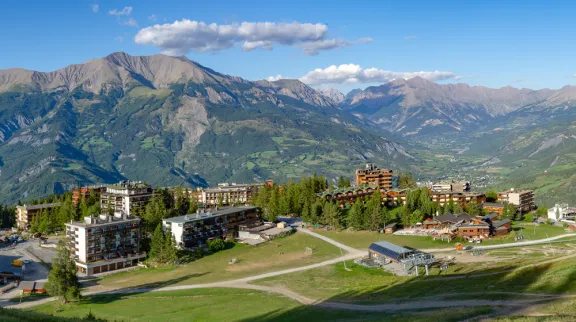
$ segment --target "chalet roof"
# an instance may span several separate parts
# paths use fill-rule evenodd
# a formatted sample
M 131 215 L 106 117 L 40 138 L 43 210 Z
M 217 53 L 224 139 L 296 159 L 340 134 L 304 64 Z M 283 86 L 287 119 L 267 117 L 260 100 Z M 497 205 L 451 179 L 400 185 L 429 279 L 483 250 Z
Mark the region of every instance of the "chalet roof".
M 462 214 L 446 214 L 433 218 L 437 221 L 443 223 L 447 222 L 452 223 L 457 223 L 463 221 L 468 221 L 474 219 L 469 214 L 465 213 L 460 213 Z
M 385 228 L 392 228 L 396 226 L 398 224 L 396 223 L 392 223 L 387 225 L 386 224 Z
M 494 213 L 492 214 L 488 214 L 484 216 L 482 216 L 483 221 L 484 220 L 489 219 L 491 220 L 498 217 L 498 214 L 494 214 Z
M 377 190 L 373 187 L 371 187 L 367 185 L 361 185 L 363 186 L 358 186 L 343 188 L 337 188 L 319 193 L 319 195 L 323 197 L 329 195 L 334 195 L 339 193 L 342 194 L 346 194 L 349 192 L 354 192 L 360 190 L 366 190 L 368 189 Z
M 493 227 L 500 227 L 506 224 L 511 222 L 511 220 L 509 219 L 501 219 L 503 220 L 496 221 L 492 223 Z

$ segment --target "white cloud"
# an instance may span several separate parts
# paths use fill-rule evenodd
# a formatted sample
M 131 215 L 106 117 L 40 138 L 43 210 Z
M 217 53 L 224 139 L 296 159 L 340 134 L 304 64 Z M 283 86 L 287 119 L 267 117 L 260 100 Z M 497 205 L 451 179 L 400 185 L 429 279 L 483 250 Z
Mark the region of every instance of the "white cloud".
M 257 48 L 262 48 L 266 50 L 272 50 L 273 48 L 273 42 L 271 41 L 265 41 L 262 40 L 258 41 L 245 41 L 242 46 L 242 50 L 246 52 L 251 51 Z
M 404 39 L 407 40 L 412 40 L 417 38 L 417 36 L 411 35 L 407 36 L 405 36 Z
M 157 20 L 157 16 L 155 14 L 151 14 L 153 15 L 148 16 L 148 20 L 151 21 L 155 21 Z
M 92 3 L 91 8 L 94 13 L 98 13 L 99 11 L 99 4 L 93 4 Z
M 118 36 L 114 38 L 115 41 L 122 42 L 124 41 L 124 37 L 120 36 Z
M 128 6 L 120 10 L 115 9 L 111 10 L 108 12 L 110 15 L 119 16 L 129 16 L 131 13 L 133 9 L 132 7 Z
M 309 42 L 304 43 L 296 45 L 295 47 L 301 48 L 305 55 L 316 55 L 322 50 L 327 50 L 347 47 L 361 43 L 369 43 L 373 41 L 371 38 L 361 38 L 356 41 L 352 41 L 352 42 L 341 39 L 328 39 Z
M 275 76 L 270 76 L 265 79 L 270 82 L 271 82 L 279 80 L 283 78 L 281 74 L 279 74 Z
M 328 27 L 324 24 L 301 23 L 297 22 L 285 23 L 263 22 L 243 22 L 236 24 L 223 25 L 214 23 L 210 24 L 199 21 L 184 19 L 173 23 L 159 24 L 141 29 L 135 37 L 135 43 L 143 45 L 151 45 L 162 48 L 164 54 L 175 55 L 183 55 L 190 51 L 203 52 L 215 52 L 241 45 L 242 51 L 251 51 L 257 48 L 262 48 L 269 51 L 276 45 L 291 46 L 301 48 L 306 54 L 313 54 L 321 50 L 350 46 L 358 42 L 349 42 L 342 40 L 326 40 Z M 366 38 L 359 42 L 369 42 Z
M 526 78 L 518 78 L 516 79 L 515 79 L 511 82 L 515 83 L 518 83 L 523 82 L 527 80 Z
M 133 18 L 129 18 L 128 20 L 125 20 L 123 24 L 128 26 L 137 27 L 138 27 L 137 21 Z
M 316 69 L 309 72 L 299 79 L 304 83 L 312 85 L 329 84 L 343 84 L 366 83 L 384 83 L 396 79 L 402 78 L 407 79 L 419 76 L 427 80 L 436 81 L 450 79 L 457 76 L 452 72 L 436 71 L 427 72 L 423 71 L 417 72 L 398 72 L 383 70 L 375 68 L 364 69 L 358 65 L 352 64 L 343 64 L 338 66 L 334 65 L 328 67 L 324 69 Z

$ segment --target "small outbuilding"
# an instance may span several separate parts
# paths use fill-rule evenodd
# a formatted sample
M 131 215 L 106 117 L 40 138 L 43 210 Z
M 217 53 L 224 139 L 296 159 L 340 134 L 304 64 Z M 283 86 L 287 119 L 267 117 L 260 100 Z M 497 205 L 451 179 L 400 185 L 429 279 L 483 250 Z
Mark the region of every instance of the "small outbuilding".
M 396 223 L 392 223 L 387 225 L 386 224 L 384 232 L 388 234 L 391 234 L 395 232 L 396 230 L 397 225 Z

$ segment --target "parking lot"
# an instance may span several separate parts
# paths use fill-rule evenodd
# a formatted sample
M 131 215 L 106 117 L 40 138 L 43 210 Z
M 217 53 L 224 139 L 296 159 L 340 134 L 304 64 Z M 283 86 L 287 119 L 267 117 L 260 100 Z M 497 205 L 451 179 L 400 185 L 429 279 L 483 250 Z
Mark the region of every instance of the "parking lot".
M 25 248 L 29 247 L 32 242 L 23 242 L 13 247 L 0 248 L 0 271 L 5 272 L 11 272 L 23 275 L 23 280 L 30 281 L 40 281 L 38 280 L 46 281 L 48 274 L 48 269 L 42 265 L 42 263 L 36 261 L 34 257 L 29 255 Z M 29 263 L 24 265 L 24 269 L 10 265 L 13 260 L 29 260 Z

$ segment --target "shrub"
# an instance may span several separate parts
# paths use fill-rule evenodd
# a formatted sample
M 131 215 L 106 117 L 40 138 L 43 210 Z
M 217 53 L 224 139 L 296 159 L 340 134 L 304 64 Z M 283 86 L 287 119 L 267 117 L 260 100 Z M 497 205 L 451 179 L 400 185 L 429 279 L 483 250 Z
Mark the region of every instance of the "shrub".
M 208 247 L 211 252 L 214 253 L 218 252 L 225 249 L 226 248 L 226 244 L 222 239 L 218 238 L 219 239 L 216 239 L 208 241 Z

